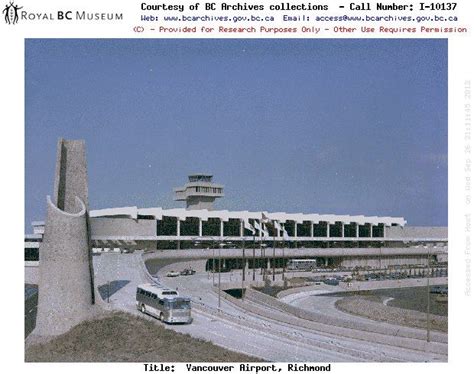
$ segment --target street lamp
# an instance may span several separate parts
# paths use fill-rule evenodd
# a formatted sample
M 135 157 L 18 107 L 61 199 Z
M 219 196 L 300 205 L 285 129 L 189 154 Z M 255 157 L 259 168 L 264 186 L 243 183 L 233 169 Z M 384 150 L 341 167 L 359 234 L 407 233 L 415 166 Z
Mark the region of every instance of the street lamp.
M 244 291 L 245 273 L 246 266 L 245 251 L 245 244 L 244 237 L 242 234 L 242 270 L 241 289 L 241 298 L 243 301 L 244 297 Z M 240 224 L 243 225 L 243 222 Z
M 283 282 L 285 279 L 285 272 L 286 266 L 285 249 L 285 242 L 283 238 L 282 245 L 282 253 L 283 263 L 282 278 Z
M 218 272 L 219 270 L 218 277 L 218 309 L 220 312 L 221 308 L 221 247 L 222 249 L 225 245 L 223 242 L 219 243 L 219 247 L 218 256 L 219 256 L 218 263 Z
M 428 244 L 423 247 L 427 249 L 427 314 L 426 312 L 427 319 L 426 324 L 427 322 L 427 342 L 430 342 L 430 331 L 431 327 L 430 318 L 430 270 L 431 246 L 432 245 Z
M 261 243 L 261 256 L 263 267 L 263 279 L 261 280 L 265 280 L 266 278 L 266 268 L 267 264 L 266 261 L 266 257 L 265 248 L 267 247 L 266 243 Z
M 215 267 L 215 240 L 216 239 L 212 238 L 212 249 L 213 253 L 212 262 L 212 269 L 213 277 L 212 275 L 213 283 L 213 288 L 215 285 L 215 272 L 216 268 Z

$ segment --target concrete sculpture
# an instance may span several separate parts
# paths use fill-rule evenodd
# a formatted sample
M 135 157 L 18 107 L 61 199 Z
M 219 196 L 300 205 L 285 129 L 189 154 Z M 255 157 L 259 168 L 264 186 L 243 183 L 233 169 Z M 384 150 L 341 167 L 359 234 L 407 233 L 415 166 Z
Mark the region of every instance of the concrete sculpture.
M 92 315 L 94 310 L 94 295 L 93 276 L 90 253 L 90 236 L 88 220 L 88 202 L 87 171 L 84 141 L 59 139 L 57 149 L 56 169 L 53 201 L 48 195 L 47 200 L 47 215 L 44 238 L 41 247 L 39 266 L 39 295 L 37 321 L 34 335 L 47 337 L 61 334 Z

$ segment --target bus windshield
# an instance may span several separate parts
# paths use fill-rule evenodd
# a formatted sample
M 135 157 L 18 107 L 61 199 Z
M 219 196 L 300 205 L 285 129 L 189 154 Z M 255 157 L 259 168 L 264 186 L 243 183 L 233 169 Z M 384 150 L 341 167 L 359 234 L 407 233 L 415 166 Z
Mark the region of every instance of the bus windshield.
M 172 300 L 167 300 L 167 302 L 166 303 L 168 308 L 173 309 L 191 309 L 191 305 L 189 300 L 179 299 L 176 299 Z

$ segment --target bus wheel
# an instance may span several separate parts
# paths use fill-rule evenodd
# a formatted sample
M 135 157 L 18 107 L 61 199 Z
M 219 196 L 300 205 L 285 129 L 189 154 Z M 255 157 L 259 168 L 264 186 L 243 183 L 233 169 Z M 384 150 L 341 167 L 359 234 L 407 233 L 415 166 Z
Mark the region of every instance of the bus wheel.
M 144 304 L 142 304 L 141 307 L 141 311 L 142 313 L 146 313 L 146 309 Z

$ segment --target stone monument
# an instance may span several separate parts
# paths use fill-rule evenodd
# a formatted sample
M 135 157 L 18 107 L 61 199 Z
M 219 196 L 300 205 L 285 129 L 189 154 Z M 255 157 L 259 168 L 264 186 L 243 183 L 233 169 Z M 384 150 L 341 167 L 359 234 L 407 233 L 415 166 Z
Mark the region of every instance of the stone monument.
M 90 234 L 88 218 L 88 192 L 87 169 L 85 150 L 85 142 L 81 140 L 69 140 L 59 139 L 57 147 L 56 166 L 53 198 L 47 196 L 47 214 L 44 237 L 40 249 L 39 274 L 39 294 L 36 327 L 32 333 L 38 337 L 50 337 L 64 333 L 77 324 L 93 315 L 94 309 L 94 292 L 92 262 L 90 250 Z

